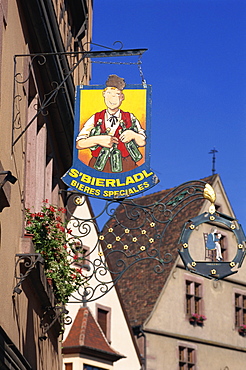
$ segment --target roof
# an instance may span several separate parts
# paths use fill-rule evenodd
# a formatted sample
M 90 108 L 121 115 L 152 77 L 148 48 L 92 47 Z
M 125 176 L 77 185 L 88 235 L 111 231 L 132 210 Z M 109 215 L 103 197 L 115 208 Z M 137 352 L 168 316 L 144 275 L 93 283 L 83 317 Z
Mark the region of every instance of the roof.
M 97 358 L 110 360 L 113 362 L 125 357 L 111 348 L 106 339 L 99 325 L 94 318 L 91 313 L 88 307 L 81 307 L 78 311 L 75 319 L 70 330 L 68 335 L 66 339 L 63 343 L 63 353 L 67 354 L 68 353 L 80 353 L 90 355 Z
M 178 241 L 184 225 L 186 221 L 200 213 L 204 201 L 203 190 L 205 183 L 213 184 L 217 174 L 203 179 L 187 183 L 183 186 L 161 191 L 137 198 L 132 202 L 128 200 L 123 202 L 117 209 L 113 217 L 108 221 L 103 230 L 104 242 L 108 263 L 111 271 L 126 270 L 119 279 L 116 285 L 117 290 L 125 307 L 131 326 L 141 326 L 151 313 L 165 283 L 178 257 Z M 115 241 L 120 239 L 123 251 L 111 253 L 115 249 L 120 249 Z M 170 254 L 172 259 L 170 263 Z M 186 207 L 182 206 L 187 203 Z M 169 259 L 169 263 L 165 263 Z M 183 199 L 183 202 L 178 202 Z

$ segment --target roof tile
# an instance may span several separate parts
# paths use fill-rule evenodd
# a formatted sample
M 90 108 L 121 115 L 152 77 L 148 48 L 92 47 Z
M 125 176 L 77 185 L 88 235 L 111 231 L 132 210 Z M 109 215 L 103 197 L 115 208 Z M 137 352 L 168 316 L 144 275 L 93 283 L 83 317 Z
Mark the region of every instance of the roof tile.
M 83 307 L 78 310 L 78 312 L 67 337 L 63 344 L 63 347 L 73 347 L 84 346 L 92 348 L 100 351 L 104 351 L 108 353 L 118 354 L 118 352 L 114 351 L 108 343 L 99 325 L 95 320 L 90 311 L 88 307 Z
M 104 228 L 105 242 L 104 246 L 110 244 L 120 247 L 115 241 L 116 236 L 121 236 L 120 242 L 122 246 L 122 252 L 116 252 L 112 253 L 113 248 L 109 250 L 105 248 L 108 261 L 111 271 L 119 271 L 119 266 L 123 269 L 132 263 L 134 266 L 129 267 L 124 273 L 118 281 L 117 286 L 127 313 L 131 326 L 142 325 L 151 312 L 176 260 L 178 256 L 178 242 L 184 223 L 193 217 L 199 214 L 204 200 L 202 192 L 200 197 L 189 198 L 190 203 L 182 209 L 183 204 L 178 205 L 174 202 L 179 198 L 168 197 L 172 190 L 176 196 L 183 196 L 182 191 L 176 195 L 174 190 L 178 188 L 173 188 L 144 196 L 134 199 L 134 205 L 128 200 L 120 205 L 117 209 L 114 216 L 107 223 Z M 131 257 L 134 253 L 139 251 L 141 246 L 146 246 L 146 250 L 139 257 Z M 157 259 L 152 259 L 148 257 L 156 257 L 165 261 L 169 259 L 171 254 L 173 260 L 166 264 L 160 264 Z M 191 192 L 198 188 L 199 182 L 195 181 L 190 184 L 189 192 Z M 216 175 L 203 179 L 204 182 L 213 183 Z M 167 207 L 165 206 L 169 200 L 172 203 Z M 152 209 L 152 212 L 147 213 L 148 207 Z M 125 228 L 129 228 L 130 232 L 125 233 Z M 133 242 L 133 237 L 137 237 L 137 241 Z M 123 249 L 124 245 L 128 245 L 128 249 Z M 150 239 L 154 239 L 153 243 L 150 244 Z M 114 231 L 107 232 L 110 228 Z M 170 222 L 169 217 L 174 219 Z M 168 224 L 167 231 L 164 230 Z M 188 197 L 189 193 L 184 194 Z M 140 232 L 145 229 L 144 233 Z M 175 217 L 178 210 L 179 212 Z

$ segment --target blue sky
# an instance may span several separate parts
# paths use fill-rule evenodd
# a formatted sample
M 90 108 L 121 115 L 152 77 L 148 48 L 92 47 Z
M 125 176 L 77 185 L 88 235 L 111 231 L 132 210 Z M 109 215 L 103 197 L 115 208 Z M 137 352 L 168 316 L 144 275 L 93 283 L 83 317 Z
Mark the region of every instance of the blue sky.
M 246 158 L 245 150 L 246 132 L 246 2 L 241 0 L 123 0 L 94 0 L 93 43 L 113 47 L 113 43 L 118 40 L 123 43 L 124 49 L 139 48 L 149 49 L 142 57 L 142 71 L 147 82 L 152 87 L 151 167 L 160 179 L 160 183 L 152 189 L 153 192 L 179 185 L 184 182 L 203 178 L 212 174 L 212 155 L 208 153 L 215 147 L 218 151 L 216 158 L 216 173 L 219 173 L 235 214 L 246 232 L 246 195 L 245 188 L 246 172 L 245 168 Z M 93 62 L 91 84 L 103 84 L 109 74 L 115 73 L 124 78 L 128 84 L 141 84 L 141 78 L 136 65 L 97 64 Z M 103 62 L 113 62 L 134 63 L 138 61 L 137 57 L 121 57 L 123 58 L 99 59 Z M 98 47 L 93 46 L 93 50 L 102 50 Z

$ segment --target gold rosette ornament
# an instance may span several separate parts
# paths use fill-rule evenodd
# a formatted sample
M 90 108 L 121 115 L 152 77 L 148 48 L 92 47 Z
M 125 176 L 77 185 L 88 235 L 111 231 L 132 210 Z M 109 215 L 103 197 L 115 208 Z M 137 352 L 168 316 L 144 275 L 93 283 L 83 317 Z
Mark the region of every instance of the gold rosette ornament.
M 207 184 L 206 184 L 204 189 L 203 196 L 204 198 L 209 200 L 211 203 L 211 204 L 209 208 L 209 213 L 211 214 L 215 213 L 215 204 L 216 196 L 214 190 L 211 185 Z

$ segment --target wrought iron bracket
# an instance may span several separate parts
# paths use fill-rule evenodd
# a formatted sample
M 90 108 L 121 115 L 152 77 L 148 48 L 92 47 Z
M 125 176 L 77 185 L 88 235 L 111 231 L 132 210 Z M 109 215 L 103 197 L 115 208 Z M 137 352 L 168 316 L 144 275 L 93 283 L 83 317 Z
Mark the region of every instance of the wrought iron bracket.
M 47 338 L 46 334 L 57 321 L 60 317 L 61 319 L 61 324 L 63 329 L 63 324 L 67 325 L 71 324 L 72 320 L 70 316 L 68 316 L 69 311 L 66 309 L 64 305 L 61 306 L 53 306 L 55 307 L 50 306 L 45 308 L 41 321 L 40 326 L 42 330 L 42 335 L 38 338 L 41 340 L 46 340 Z
M 64 55 L 69 56 L 82 55 L 87 58 L 111 57 L 133 56 L 140 56 L 144 54 L 148 49 L 147 48 L 143 48 L 141 49 L 120 49 L 118 50 L 112 49 L 105 51 L 83 51 L 61 52 L 57 52 L 26 54 L 18 54 L 14 55 L 14 59 L 18 58 L 19 57 L 31 57 L 31 58 L 43 56 L 54 55 L 59 56 Z M 76 62 L 75 68 L 77 67 L 80 62 L 80 60 L 77 64 Z
M 34 254 L 16 254 L 15 271 L 15 279 L 18 281 L 16 285 L 13 290 L 13 296 L 15 293 L 19 294 L 23 291 L 20 287 L 25 280 L 30 274 L 32 271 L 37 265 L 39 263 L 43 264 L 44 260 L 40 254 L 36 253 Z M 23 275 L 20 271 L 20 264 L 24 262 L 24 267 L 27 269 Z
M 45 115 L 46 108 L 51 104 L 55 103 L 57 94 L 65 85 L 68 80 L 76 69 L 85 58 L 113 57 L 132 56 L 141 56 L 148 49 L 122 49 L 123 45 L 120 41 L 121 46 L 119 49 L 115 49 L 92 43 L 87 43 L 87 44 L 99 46 L 109 50 L 91 51 L 87 51 L 57 52 L 40 53 L 30 54 L 18 54 L 14 55 L 14 80 L 13 103 L 12 126 L 12 148 L 24 134 L 40 113 Z M 34 63 L 37 62 L 40 67 L 46 63 L 48 57 L 52 57 L 63 58 L 61 57 L 75 56 L 79 59 L 69 68 L 67 62 L 65 70 L 63 73 L 63 78 L 58 82 L 53 80 L 52 84 L 56 88 L 52 88 L 51 91 L 45 94 L 43 100 L 39 98 L 40 106 L 36 113 L 25 126 L 22 130 L 21 126 L 19 122 L 20 117 L 19 102 L 22 98 L 17 92 L 17 85 L 20 84 L 24 85 L 29 80 Z M 17 60 L 21 58 L 30 58 L 29 67 L 29 71 L 24 79 L 21 79 L 22 74 L 17 71 Z M 16 129 L 21 129 L 21 131 L 17 137 L 15 137 L 14 133 Z M 83 45 L 84 50 L 86 45 Z
M 12 175 L 11 171 L 0 171 L 0 176 L 3 175 L 5 175 L 4 179 L 1 181 L 0 182 L 0 189 L 2 188 L 7 181 L 11 183 L 12 184 L 14 184 L 17 180 L 17 178 Z
M 40 254 L 37 253 L 33 254 L 16 254 L 15 273 L 15 277 L 18 282 L 13 290 L 13 294 L 19 294 L 23 291 L 20 287 L 33 270 L 36 268 L 39 263 L 44 265 L 44 259 Z M 46 334 L 51 327 L 60 319 L 60 324 L 63 329 L 63 325 L 67 325 L 71 324 L 72 320 L 68 313 L 70 313 L 66 309 L 64 305 L 60 306 L 58 305 L 56 306 L 49 306 L 45 307 L 41 320 L 40 326 L 42 330 L 42 334 L 39 338 L 40 340 L 44 340 L 47 338 Z M 26 270 L 23 274 L 20 271 L 20 264 L 23 263 Z
M 70 303 L 87 302 L 93 301 L 103 296 L 112 289 L 129 268 L 136 268 L 139 262 L 152 263 L 154 272 L 160 274 L 164 272 L 166 267 L 173 259 L 172 252 L 178 252 L 187 269 L 208 278 L 221 279 L 235 272 L 235 267 L 241 267 L 245 254 L 246 244 L 244 232 L 236 219 L 215 210 L 216 195 L 212 187 L 207 183 L 201 180 L 195 180 L 183 184 L 173 189 L 169 193 L 165 192 L 162 198 L 150 205 L 144 198 L 126 199 L 121 199 L 110 201 L 105 201 L 105 206 L 102 211 L 90 218 L 82 218 L 85 213 L 82 208 L 86 206 L 86 197 L 73 191 L 67 193 L 67 214 L 69 221 L 69 227 L 72 231 L 69 237 L 77 243 L 77 250 L 82 256 L 81 263 L 91 266 L 86 273 L 83 269 L 84 283 L 71 298 Z M 228 230 L 233 232 L 237 241 L 237 252 L 232 261 L 213 263 L 194 261 L 189 252 L 188 245 L 188 240 L 193 230 L 203 222 L 214 224 L 222 223 Z M 165 243 L 168 227 L 183 210 L 194 202 L 201 201 L 206 199 L 211 202 L 209 211 L 189 219 L 185 224 L 180 223 L 180 239 L 177 245 L 172 247 L 171 253 L 162 247 Z M 108 218 L 103 228 L 100 230 L 96 220 L 103 215 Z M 88 235 L 94 235 L 94 239 L 90 237 L 90 244 L 86 243 Z M 90 250 L 84 250 L 84 245 L 90 245 Z M 177 250 L 181 242 L 181 250 Z

